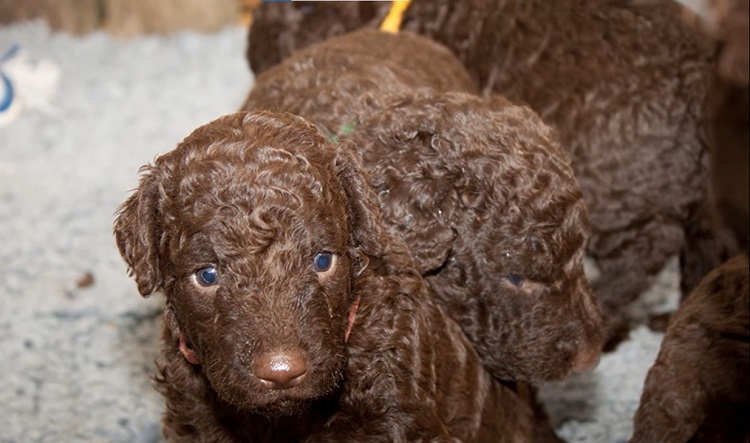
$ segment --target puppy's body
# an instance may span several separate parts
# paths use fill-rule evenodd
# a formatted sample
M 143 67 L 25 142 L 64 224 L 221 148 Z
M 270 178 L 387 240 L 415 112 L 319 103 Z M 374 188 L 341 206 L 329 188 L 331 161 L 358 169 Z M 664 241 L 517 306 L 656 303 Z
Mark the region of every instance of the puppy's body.
M 587 219 L 582 197 L 565 155 L 560 151 L 553 132 L 529 109 L 517 106 L 500 97 L 482 99 L 473 94 L 446 91 L 472 91 L 466 75 L 443 75 L 461 71 L 460 64 L 440 46 L 407 32 L 393 35 L 367 29 L 328 40 L 301 51 L 259 76 L 243 108 L 281 110 L 301 115 L 325 129 L 331 137 L 352 142 L 370 175 L 370 185 L 377 191 L 387 229 L 405 239 L 432 293 L 464 330 L 493 376 L 508 380 L 537 381 L 563 378 L 575 369 L 584 369 L 597 361 L 602 338 L 600 314 L 584 276 L 582 261 L 587 235 Z M 411 62 L 412 54 L 433 61 L 429 64 Z
M 124 203 L 115 224 L 116 241 L 144 296 L 156 290 L 165 292 L 164 341 L 158 381 L 166 402 L 164 433 L 172 441 L 235 442 L 364 442 L 472 441 L 523 442 L 531 440 L 533 411 L 528 387 L 502 385 L 487 374 L 459 327 L 434 304 L 403 243 L 382 229 L 374 192 L 368 187 L 350 148 L 330 144 L 314 126 L 290 114 L 242 113 L 226 116 L 196 130 L 175 149 L 146 168 L 138 191 Z
M 747 0 L 714 0 L 713 17 L 710 22 L 711 34 L 720 44 L 719 58 L 712 82 L 709 96 L 710 140 L 712 159 L 712 181 L 715 201 L 719 222 L 732 230 L 739 240 L 741 247 L 747 252 L 750 232 L 750 200 L 749 196 L 750 156 L 750 70 L 748 63 L 749 51 L 750 5 Z
M 734 231 L 744 252 L 709 273 L 672 316 L 656 362 L 649 372 L 635 419 L 632 443 L 661 441 L 720 442 L 750 442 L 750 426 L 747 419 L 750 412 L 750 288 L 747 249 L 748 239 L 748 159 L 750 123 L 748 117 L 748 23 L 750 14 L 747 0 L 712 1 L 714 16 L 711 25 L 713 35 L 721 44 L 721 51 L 711 92 L 710 119 L 714 193 L 718 218 Z
M 484 94 L 500 93 L 515 102 L 527 104 L 560 133 L 562 146 L 568 150 L 591 217 L 592 231 L 588 251 L 600 269 L 600 277 L 593 285 L 604 311 L 613 345 L 624 326 L 623 308 L 645 289 L 670 258 L 680 254 L 683 294 L 689 293 L 702 276 L 736 251 L 732 237 L 713 228 L 709 200 L 709 159 L 705 136 L 706 110 L 704 106 L 716 45 L 684 23 L 681 7 L 672 0 L 627 1 L 611 0 L 506 1 L 488 0 L 415 0 L 406 12 L 403 27 L 447 46 L 460 59 Z M 249 61 L 257 75 L 291 54 L 285 51 L 290 47 L 301 48 L 318 41 L 311 29 L 317 22 L 330 30 L 347 16 L 346 29 L 353 29 L 352 20 L 359 16 L 362 26 L 375 26 L 386 13 L 388 5 L 365 11 L 357 4 L 262 4 L 249 35 Z M 284 28 L 282 22 L 296 16 L 297 26 Z M 271 48 L 276 46 L 278 54 L 267 58 Z M 320 20 L 309 24 L 305 18 L 315 16 Z M 275 34 L 265 21 L 275 23 Z M 277 40 L 287 42 L 287 46 L 276 45 Z M 264 52 L 253 51 L 263 45 Z
M 750 427 L 747 420 L 750 409 L 750 389 L 748 378 L 750 367 L 750 291 L 748 281 L 748 255 L 742 254 L 730 260 L 710 273 L 682 304 L 672 317 L 655 363 L 649 371 L 635 419 L 632 443 L 669 442 L 747 442 L 750 437 Z
M 348 2 L 317 4 L 310 1 L 286 6 L 272 6 L 260 5 L 254 8 L 252 25 L 246 54 L 251 70 L 257 75 L 277 64 L 294 52 L 315 43 L 362 28 L 374 28 L 378 26 L 390 7 L 390 2 Z

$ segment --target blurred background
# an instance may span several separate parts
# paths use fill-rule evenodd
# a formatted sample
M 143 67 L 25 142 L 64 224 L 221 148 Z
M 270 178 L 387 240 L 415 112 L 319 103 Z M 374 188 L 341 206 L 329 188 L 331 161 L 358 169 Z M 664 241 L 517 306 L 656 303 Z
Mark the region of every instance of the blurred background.
M 183 29 L 193 29 L 208 32 L 215 31 L 225 26 L 240 23 L 249 23 L 250 12 L 260 0 L 69 0 L 0 0 L 0 24 L 8 24 L 16 21 L 40 18 L 45 20 L 52 29 L 79 35 L 102 29 L 117 37 L 132 37 L 146 33 L 168 33 Z

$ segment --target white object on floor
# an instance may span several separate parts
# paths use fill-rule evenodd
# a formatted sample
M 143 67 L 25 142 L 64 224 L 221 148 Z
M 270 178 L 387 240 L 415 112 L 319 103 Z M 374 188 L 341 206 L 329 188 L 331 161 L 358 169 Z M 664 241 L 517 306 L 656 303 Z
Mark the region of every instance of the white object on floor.
M 23 109 L 38 111 L 48 114 L 56 114 L 56 109 L 52 104 L 52 99 L 60 85 L 61 69 L 52 62 L 44 60 L 34 61 L 17 45 L 12 45 L 0 58 L 0 86 L 3 90 L 0 94 L 0 126 L 6 125 L 14 120 Z
M 19 104 L 13 83 L 10 78 L 6 75 L 2 68 L 3 62 L 12 57 L 17 52 L 18 48 L 17 46 L 12 46 L 4 55 L 0 56 L 0 127 L 16 118 L 20 111 L 20 104 Z

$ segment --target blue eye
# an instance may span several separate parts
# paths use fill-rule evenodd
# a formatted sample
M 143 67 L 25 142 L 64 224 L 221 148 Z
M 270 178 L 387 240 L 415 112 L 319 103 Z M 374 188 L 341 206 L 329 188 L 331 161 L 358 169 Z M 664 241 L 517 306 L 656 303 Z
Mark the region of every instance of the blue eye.
M 313 270 L 316 272 L 324 272 L 330 269 L 332 265 L 333 261 L 333 257 L 331 253 L 323 252 L 325 253 L 320 253 L 316 254 L 313 260 Z
M 210 267 L 203 268 L 195 272 L 196 281 L 197 281 L 199 285 L 206 287 L 216 285 L 219 281 L 218 271 L 212 266 L 208 266 Z
M 520 275 L 516 274 L 508 274 L 507 278 L 509 282 L 516 286 L 520 286 L 524 282 L 524 278 Z

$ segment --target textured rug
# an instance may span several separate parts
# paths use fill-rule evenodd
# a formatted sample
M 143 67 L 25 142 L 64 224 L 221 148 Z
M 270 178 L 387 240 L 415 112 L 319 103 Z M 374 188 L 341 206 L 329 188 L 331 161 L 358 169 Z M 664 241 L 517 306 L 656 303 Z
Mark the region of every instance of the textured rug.
M 44 24 L 36 22 L 0 28 L 0 53 L 17 43 L 31 66 L 59 67 L 57 90 L 48 103 L 22 107 L 16 118 L 0 127 L 0 261 L 5 272 L 0 282 L 0 353 L 4 362 L 0 377 L 0 442 L 160 442 L 161 399 L 150 384 L 158 349 L 160 296 L 142 300 L 117 251 L 110 231 L 115 210 L 137 184 L 137 168 L 170 149 L 196 126 L 238 109 L 253 80 L 244 58 L 245 30 L 234 28 L 210 35 L 191 33 L 117 41 L 100 32 L 81 38 L 51 33 Z M 628 440 L 645 373 L 655 358 L 661 336 L 639 325 L 616 353 L 605 355 L 595 371 L 543 389 L 542 396 L 560 435 L 570 442 L 614 443 Z M 671 309 L 676 293 L 676 273 L 672 264 L 642 301 L 636 319 L 647 311 Z

